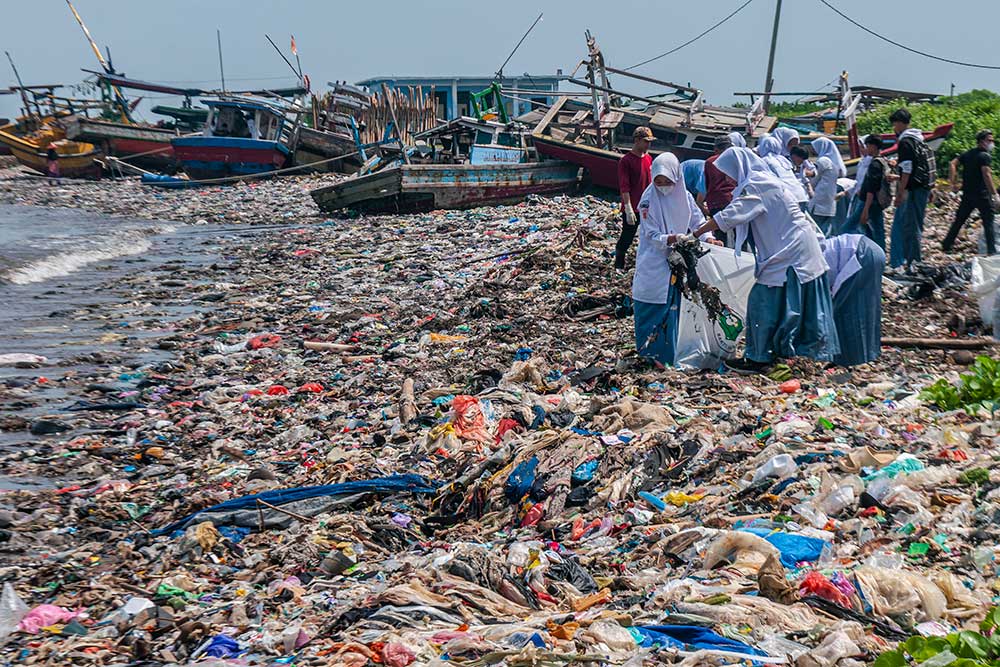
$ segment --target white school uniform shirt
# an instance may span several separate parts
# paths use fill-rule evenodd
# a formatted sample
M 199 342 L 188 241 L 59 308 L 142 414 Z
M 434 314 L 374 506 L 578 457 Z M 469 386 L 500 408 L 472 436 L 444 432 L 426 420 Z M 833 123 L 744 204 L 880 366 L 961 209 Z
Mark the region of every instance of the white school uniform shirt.
M 814 215 L 832 216 L 836 214 L 837 179 L 847 176 L 846 166 L 835 143 L 827 137 L 818 137 L 811 142 L 812 146 L 818 157 L 816 161 L 816 176 L 812 181 L 814 192 L 812 203 L 812 211 Z
M 813 215 L 834 216 L 836 212 L 837 179 L 838 175 L 835 167 L 828 157 L 820 157 L 815 162 L 815 169 L 816 175 L 810 180 L 814 192 L 811 205 Z
M 771 174 L 760 158 L 745 149 L 727 149 L 714 164 L 737 183 L 733 200 L 728 207 L 713 217 L 723 232 L 752 227 L 756 251 L 755 280 L 762 285 L 775 287 L 785 285 L 787 268 L 793 268 L 800 282 L 804 284 L 821 276 L 828 270 L 814 227 L 780 181 Z
M 809 197 L 805 189 L 794 174 L 794 167 L 790 161 L 781 154 L 781 143 L 776 136 L 763 138 L 759 143 L 757 149 L 758 155 L 773 173 L 781 180 L 796 202 L 808 202 Z
M 676 185 L 669 195 L 662 194 L 652 182 L 646 189 L 639 201 L 639 240 L 636 258 L 636 266 L 632 287 L 632 297 L 637 301 L 655 304 L 665 304 L 668 300 L 668 292 L 671 280 L 671 273 L 667 258 L 672 247 L 666 242 L 670 234 L 689 234 L 701 225 L 704 218 L 694 199 L 685 188 L 681 168 L 676 156 L 671 153 L 663 153 L 654 160 L 651 167 L 651 179 L 663 174 Z M 702 240 L 710 239 L 710 234 L 704 234 Z

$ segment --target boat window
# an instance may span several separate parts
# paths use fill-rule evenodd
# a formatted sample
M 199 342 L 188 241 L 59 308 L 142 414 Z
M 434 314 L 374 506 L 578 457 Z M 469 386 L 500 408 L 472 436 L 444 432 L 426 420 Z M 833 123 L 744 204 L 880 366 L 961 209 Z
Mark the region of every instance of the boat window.
M 258 115 L 260 119 L 261 126 L 259 129 L 259 137 L 264 140 L 271 141 L 275 141 L 279 139 L 280 124 L 281 122 L 280 118 L 268 112 L 259 111 Z
M 705 151 L 711 154 L 715 149 L 715 136 L 696 135 L 692 145 L 692 148 L 699 151 Z
M 213 131 L 214 136 L 241 138 L 250 138 L 250 131 L 243 111 L 235 107 L 215 107 L 213 114 L 215 120 Z

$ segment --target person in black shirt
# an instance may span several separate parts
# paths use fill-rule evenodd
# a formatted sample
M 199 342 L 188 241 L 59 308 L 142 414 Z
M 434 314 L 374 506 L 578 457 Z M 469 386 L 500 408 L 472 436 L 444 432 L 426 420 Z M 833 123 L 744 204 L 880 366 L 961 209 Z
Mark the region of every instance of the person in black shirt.
M 859 225 L 864 235 L 874 241 L 885 252 L 885 234 L 884 209 L 879 200 L 879 194 L 885 184 L 886 162 L 880 155 L 882 144 L 880 137 L 874 134 L 869 134 L 865 140 L 865 153 L 869 160 L 866 172 L 858 190 L 857 196 L 859 200 L 858 205 L 860 209 Z
M 994 226 L 994 208 L 998 203 L 997 191 L 992 178 L 991 155 L 994 146 L 992 130 L 982 130 L 976 134 L 977 146 L 952 160 L 950 164 L 950 178 L 953 191 L 957 192 L 959 188 L 957 177 L 958 166 L 962 165 L 963 175 L 961 190 L 962 195 L 956 216 L 942 244 L 942 249 L 946 252 L 950 252 L 961 229 L 973 211 L 978 209 L 983 223 L 988 255 L 996 254 L 996 246 Z
M 890 119 L 897 137 L 899 179 L 894 200 L 895 209 L 891 233 L 890 262 L 892 268 L 905 267 L 910 271 L 914 263 L 921 261 L 922 255 L 921 243 L 927 204 L 934 175 L 926 173 L 929 167 L 921 157 L 919 144 L 924 143 L 921 131 L 910 127 L 911 114 L 902 107 L 891 114 Z M 918 172 L 932 182 L 926 182 L 917 178 Z

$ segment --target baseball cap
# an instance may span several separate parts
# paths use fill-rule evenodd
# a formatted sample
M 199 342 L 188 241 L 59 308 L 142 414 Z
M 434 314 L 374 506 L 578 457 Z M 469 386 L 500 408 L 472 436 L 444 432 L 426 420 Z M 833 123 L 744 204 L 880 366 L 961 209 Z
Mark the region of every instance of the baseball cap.
M 645 139 L 650 141 L 654 141 L 655 137 L 649 127 L 641 126 L 637 127 L 633 133 L 633 139 Z

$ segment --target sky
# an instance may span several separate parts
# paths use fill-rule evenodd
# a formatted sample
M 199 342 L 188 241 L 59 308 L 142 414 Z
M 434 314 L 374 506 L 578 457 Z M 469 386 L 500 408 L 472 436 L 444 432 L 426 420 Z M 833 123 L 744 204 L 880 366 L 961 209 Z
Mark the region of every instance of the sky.
M 294 34 L 304 70 L 316 90 L 331 80 L 356 81 L 374 76 L 492 75 L 540 11 L 545 16 L 505 68 L 506 74 L 550 74 L 561 68 L 569 72 L 586 54 L 584 30 L 593 31 L 609 65 L 624 68 L 682 44 L 738 7 L 745 0 L 663 0 L 656 2 L 633 0 L 505 0 L 499 3 L 470 0 L 284 0 L 74 0 L 98 45 L 110 46 L 115 67 L 133 78 L 211 88 L 219 85 L 215 29 L 221 29 L 227 86 L 279 86 L 296 82 L 289 69 L 264 38 L 267 32 L 288 55 L 289 36 Z M 852 83 L 948 94 L 952 83 L 958 92 L 976 88 L 1000 89 L 1000 71 L 973 69 L 932 61 L 877 40 L 843 20 L 817 0 L 784 0 L 775 68 L 775 91 L 815 91 L 834 81 L 842 69 L 847 69 Z M 861 0 L 829 0 L 843 12 L 899 42 L 949 58 L 1000 66 L 1000 53 L 985 26 L 1000 26 L 1000 3 L 993 0 L 908 0 L 904 2 Z M 709 103 L 723 104 L 735 101 L 734 92 L 762 90 L 776 0 L 754 0 L 739 15 L 695 44 L 637 70 L 646 75 L 702 88 Z M 10 52 L 25 83 L 77 83 L 86 76 L 79 68 L 98 69 L 98 64 L 64 0 L 7 1 L 0 31 L 0 47 Z M 15 95 L 0 95 L 0 116 L 15 116 L 21 103 Z M 0 88 L 16 83 L 6 61 L 0 63 Z M 148 97 L 142 107 L 173 101 Z

